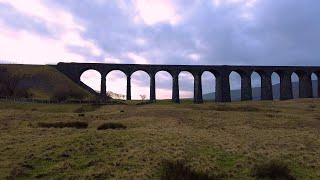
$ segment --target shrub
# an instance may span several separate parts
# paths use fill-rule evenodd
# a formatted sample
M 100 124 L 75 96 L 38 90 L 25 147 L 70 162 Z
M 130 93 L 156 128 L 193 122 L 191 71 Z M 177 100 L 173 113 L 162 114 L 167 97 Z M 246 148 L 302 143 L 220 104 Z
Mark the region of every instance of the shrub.
M 193 171 L 190 167 L 186 166 L 184 161 L 164 161 L 163 163 L 163 167 L 161 175 L 161 179 L 166 180 L 172 180 L 170 179 L 179 180 L 215 180 L 222 179 L 222 178 L 215 175 L 210 175 L 200 172 Z
M 25 88 L 19 87 L 19 84 L 28 76 L 24 75 L 20 76 L 12 74 L 13 73 L 8 72 L 6 68 L 1 68 L 0 66 L 0 96 L 7 97 L 24 98 L 28 98 L 32 97 L 32 94 Z
M 50 100 L 55 101 L 62 102 L 67 100 L 68 96 L 68 95 L 65 91 L 61 90 L 55 90 L 50 98 Z
M 52 101 L 56 101 L 61 102 L 65 101 L 69 99 L 72 99 L 81 100 L 85 98 L 85 96 L 87 95 L 80 91 L 76 91 L 71 89 L 63 88 L 65 87 L 60 87 L 55 90 L 50 98 Z
M 98 130 L 113 129 L 124 129 L 128 128 L 124 125 L 120 123 L 105 123 L 101 125 L 96 129 Z
M 17 89 L 14 91 L 14 95 L 12 96 L 19 98 L 30 98 L 34 95 L 31 93 L 26 89 Z
M 86 122 L 75 121 L 73 122 L 59 122 L 45 123 L 41 122 L 43 123 L 38 123 L 39 128 L 40 127 L 47 128 L 71 128 L 84 129 L 88 127 L 88 123 Z
M 272 160 L 267 162 L 255 165 L 253 169 L 252 170 L 252 175 L 257 178 L 262 179 L 281 179 L 294 180 L 297 178 L 295 178 L 291 175 L 291 171 L 288 167 L 288 165 L 281 161 L 277 160 Z

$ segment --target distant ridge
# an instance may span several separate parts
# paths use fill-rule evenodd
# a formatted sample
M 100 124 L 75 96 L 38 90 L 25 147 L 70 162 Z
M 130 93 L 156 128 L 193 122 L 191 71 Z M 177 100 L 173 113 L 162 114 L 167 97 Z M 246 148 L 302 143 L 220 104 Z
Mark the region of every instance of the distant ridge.
M 239 89 L 235 90 L 231 90 L 231 97 L 233 101 L 240 101 L 241 99 L 241 90 Z M 273 93 L 274 99 L 279 99 L 280 97 L 280 85 L 279 83 L 273 85 Z M 254 87 L 253 89 L 252 87 L 253 100 L 259 100 L 261 96 L 259 95 L 261 94 L 260 87 Z M 299 94 L 299 83 L 297 82 L 293 82 L 292 85 L 294 98 L 298 98 Z M 215 92 L 211 93 L 208 93 L 203 95 L 203 99 L 206 100 L 214 100 L 215 98 Z M 317 80 L 313 80 L 313 94 L 315 95 L 317 94 L 317 90 L 318 84 Z

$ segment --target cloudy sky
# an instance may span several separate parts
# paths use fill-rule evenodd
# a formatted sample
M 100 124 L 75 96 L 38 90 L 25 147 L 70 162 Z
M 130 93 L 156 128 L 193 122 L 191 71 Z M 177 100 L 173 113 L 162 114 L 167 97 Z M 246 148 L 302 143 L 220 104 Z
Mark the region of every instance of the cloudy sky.
M 320 65 L 320 1 L 315 0 L 152 0 L 8 0 L 0 0 L 0 63 L 53 64 L 61 61 L 66 62 L 136 63 L 168 64 L 241 65 Z M 140 94 L 148 94 L 148 76 L 140 71 L 132 76 L 133 90 L 133 97 L 138 98 Z M 157 75 L 157 98 L 169 98 L 171 94 L 171 80 L 168 74 L 162 72 Z M 114 72 L 107 77 L 107 90 L 125 94 L 125 76 L 119 72 Z M 181 97 L 192 96 L 192 76 L 186 72 L 180 75 Z M 94 88 L 99 89 L 98 73 L 90 71 L 83 75 L 82 80 Z M 203 77 L 204 92 L 214 91 L 213 75 L 206 73 Z M 240 82 L 238 74 L 231 74 L 231 85 L 233 89 L 239 88 Z M 253 85 L 258 86 L 259 82 L 257 76 L 253 75 Z

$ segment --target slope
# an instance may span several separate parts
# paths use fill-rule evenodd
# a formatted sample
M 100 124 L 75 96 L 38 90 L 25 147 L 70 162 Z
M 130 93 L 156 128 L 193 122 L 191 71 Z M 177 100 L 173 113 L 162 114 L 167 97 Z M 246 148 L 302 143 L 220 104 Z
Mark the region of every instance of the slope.
M 61 90 L 68 91 L 72 91 L 78 93 L 83 93 L 87 98 L 92 96 L 90 93 L 83 89 L 71 80 L 57 70 L 53 67 L 46 65 L 31 65 L 9 64 L 0 64 L 0 68 L 6 69 L 11 75 L 14 75 L 19 77 L 18 88 L 27 89 L 31 93 L 33 98 L 37 98 L 46 99 L 52 97 L 53 93 Z

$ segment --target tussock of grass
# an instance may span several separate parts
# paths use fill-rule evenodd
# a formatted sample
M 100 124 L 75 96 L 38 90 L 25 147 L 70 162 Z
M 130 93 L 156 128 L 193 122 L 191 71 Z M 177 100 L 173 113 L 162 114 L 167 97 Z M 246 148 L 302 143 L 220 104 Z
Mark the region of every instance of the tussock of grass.
M 153 104 L 155 102 L 151 101 L 143 101 L 136 104 L 137 105 L 142 105 Z
M 7 179 L 14 179 L 18 177 L 24 176 L 29 174 L 30 171 L 34 169 L 34 167 L 30 165 L 26 164 L 22 163 L 24 164 L 20 164 L 12 169 L 9 176 L 7 176 Z
M 101 105 L 91 104 L 93 105 L 83 105 L 80 107 L 74 110 L 74 113 L 79 113 L 90 112 L 98 110 L 100 107 L 101 109 Z
M 213 110 L 218 111 L 235 111 L 250 112 L 259 112 L 260 110 L 259 108 L 251 106 L 243 106 L 235 107 L 224 105 L 219 105 L 221 106 L 217 106 L 213 108 Z
M 75 121 L 73 122 L 56 122 L 44 123 L 42 122 L 38 123 L 38 126 L 44 128 L 71 128 L 84 129 L 88 127 L 88 123 L 87 122 L 83 122 Z
M 270 161 L 256 165 L 255 166 L 252 171 L 252 175 L 257 178 L 260 179 L 278 179 L 295 180 L 296 178 L 291 175 L 291 170 L 289 169 L 287 164 L 281 161 L 277 160 L 272 160 Z
M 223 179 L 219 177 L 214 175 L 211 176 L 202 172 L 198 172 L 194 171 L 189 167 L 185 165 L 185 162 L 180 160 L 181 161 L 165 161 L 162 163 L 163 165 L 162 169 L 163 168 L 162 172 L 161 177 L 162 180 L 214 180 Z
M 79 117 L 84 117 L 86 115 L 83 113 L 78 114 Z
M 128 128 L 124 125 L 120 123 L 105 123 L 101 125 L 96 129 L 98 130 L 113 129 L 124 129 Z

